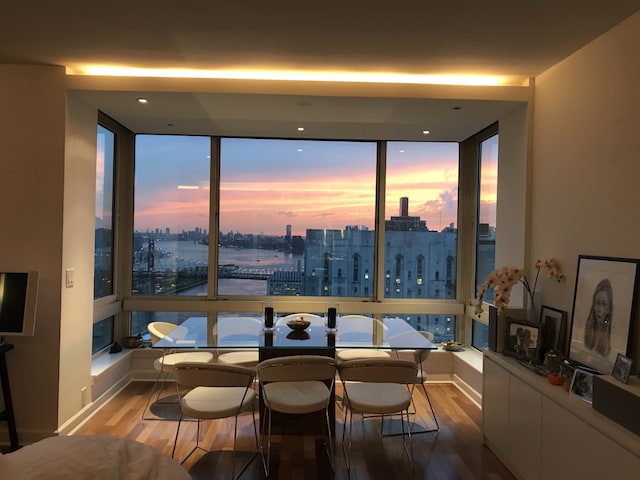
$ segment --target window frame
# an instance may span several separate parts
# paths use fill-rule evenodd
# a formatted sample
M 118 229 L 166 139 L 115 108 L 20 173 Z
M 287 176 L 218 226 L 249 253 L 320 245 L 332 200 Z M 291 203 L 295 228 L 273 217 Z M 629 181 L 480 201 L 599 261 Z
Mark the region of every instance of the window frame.
M 424 316 L 429 315 L 456 316 L 456 340 L 465 341 L 471 334 L 469 315 L 466 307 L 475 287 L 470 285 L 475 280 L 475 245 L 477 202 L 477 149 L 469 155 L 473 145 L 467 142 L 479 134 L 458 144 L 459 152 L 459 202 L 457 223 L 458 241 L 455 299 L 413 299 L 385 297 L 387 279 L 384 273 L 384 227 L 385 203 L 384 199 L 387 141 L 377 140 L 375 249 L 374 276 L 373 292 L 368 297 L 332 297 L 321 295 L 311 297 L 237 296 L 217 296 L 217 269 L 209 268 L 209 290 L 206 296 L 199 297 L 141 296 L 132 296 L 131 291 L 119 290 L 123 311 L 201 311 L 213 316 L 219 312 L 261 312 L 265 302 L 273 304 L 278 311 L 280 306 L 295 301 L 298 310 L 323 312 L 328 302 L 340 303 L 342 312 L 382 315 L 400 311 L 408 314 Z M 134 155 L 130 154 L 130 163 L 125 170 L 130 171 L 129 176 L 125 176 L 120 199 L 129 215 L 128 222 L 122 226 L 122 220 L 127 221 L 127 214 L 120 217 L 121 240 L 127 233 L 130 237 L 121 243 L 126 263 L 119 262 L 120 273 L 121 285 L 130 285 L 133 229 L 133 200 L 133 184 Z M 220 141 L 222 137 L 210 136 L 211 140 L 210 245 L 217 245 L 219 228 Z M 217 265 L 217 248 L 209 248 L 209 265 Z M 497 131 L 497 122 L 483 131 L 493 128 Z M 291 308 L 284 305 L 283 311 Z

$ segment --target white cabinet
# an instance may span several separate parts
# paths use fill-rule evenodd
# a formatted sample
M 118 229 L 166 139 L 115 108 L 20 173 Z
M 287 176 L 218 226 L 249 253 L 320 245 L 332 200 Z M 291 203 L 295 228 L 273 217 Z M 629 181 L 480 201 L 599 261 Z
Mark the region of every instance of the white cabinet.
M 509 434 L 509 460 L 516 475 L 524 480 L 537 480 L 541 478 L 541 474 L 542 398 L 541 394 L 521 380 L 514 376 L 510 376 L 509 385 L 509 408 L 508 412 Z
M 487 361 L 485 356 L 483 368 L 484 385 L 483 386 L 483 408 L 482 412 L 483 418 L 483 434 L 486 444 L 501 458 L 507 457 L 509 449 L 509 425 L 508 421 L 509 393 L 509 373 L 491 361 Z
M 622 479 L 638 478 L 640 470 L 640 437 L 597 412 L 589 404 L 569 395 L 563 388 L 549 384 L 545 377 L 537 375 L 512 359 L 487 350 L 484 357 L 483 415 L 483 435 L 485 443 L 519 480 L 564 480 L 568 478 L 579 478 L 583 480 L 610 478 Z

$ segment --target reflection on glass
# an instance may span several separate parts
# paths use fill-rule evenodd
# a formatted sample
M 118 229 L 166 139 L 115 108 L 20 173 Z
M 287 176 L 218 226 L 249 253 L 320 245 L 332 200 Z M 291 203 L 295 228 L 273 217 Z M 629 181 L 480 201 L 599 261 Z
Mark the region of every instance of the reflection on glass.
M 94 300 L 113 294 L 113 248 L 114 244 L 113 215 L 114 196 L 113 187 L 115 144 L 115 134 L 98 124 L 97 131 L 96 185 L 95 238 L 94 265 Z

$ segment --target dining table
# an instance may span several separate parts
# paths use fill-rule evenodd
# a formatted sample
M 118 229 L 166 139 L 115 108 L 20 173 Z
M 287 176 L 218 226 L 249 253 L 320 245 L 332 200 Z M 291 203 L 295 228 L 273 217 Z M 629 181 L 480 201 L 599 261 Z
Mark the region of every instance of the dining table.
M 203 316 L 191 316 L 181 323 L 180 335 L 173 337 L 169 334 L 153 344 L 151 348 L 172 351 L 187 349 L 206 349 L 223 353 L 227 351 L 258 350 L 260 361 L 280 356 L 308 354 L 329 356 L 335 358 L 337 349 L 362 349 L 366 355 L 366 350 L 379 349 L 391 352 L 403 350 L 434 350 L 438 347 L 429 340 L 401 317 L 390 316 L 379 319 L 372 317 L 359 317 L 357 321 L 347 317 L 337 319 L 335 328 L 329 328 L 325 317 L 301 313 L 275 319 L 271 328 L 266 328 L 261 317 L 231 316 L 220 316 L 216 319 Z M 288 325 L 288 321 L 303 319 L 311 322 L 306 329 L 296 330 Z M 335 422 L 335 389 L 333 389 L 331 406 L 329 412 L 331 419 Z M 314 431 L 320 423 L 316 422 L 303 427 L 307 430 Z M 259 416 L 263 406 L 260 401 Z
M 273 328 L 266 328 L 259 317 L 226 316 L 214 319 L 203 316 L 190 316 L 183 322 L 180 336 L 174 338 L 169 334 L 152 345 L 152 348 L 177 350 L 184 349 L 212 349 L 221 351 L 230 350 L 257 349 L 266 355 L 271 351 L 286 355 L 295 354 L 291 351 L 303 351 L 311 350 L 331 355 L 337 349 L 381 349 L 393 351 L 398 350 L 432 350 L 438 348 L 405 320 L 399 317 L 385 317 L 380 320 L 371 317 L 369 322 L 358 321 L 358 328 L 352 328 L 347 321 L 343 324 L 339 316 L 335 328 L 329 328 L 325 318 L 305 316 L 301 313 L 299 317 L 309 321 L 310 325 L 305 330 L 293 330 L 283 318 L 275 320 Z M 296 314 L 289 319 L 298 319 Z

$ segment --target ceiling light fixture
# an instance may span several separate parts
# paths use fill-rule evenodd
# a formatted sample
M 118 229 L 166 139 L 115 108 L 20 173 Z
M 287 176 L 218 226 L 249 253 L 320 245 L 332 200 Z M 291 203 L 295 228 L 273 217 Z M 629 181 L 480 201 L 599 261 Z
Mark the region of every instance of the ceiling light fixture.
M 426 135 L 430 134 L 430 131 L 428 130 L 424 130 L 423 129 L 422 134 Z
M 417 84 L 430 85 L 492 86 L 505 85 L 523 85 L 526 79 L 512 78 L 496 75 L 468 74 L 444 74 L 428 75 L 397 73 L 373 72 L 369 73 L 357 72 L 304 71 L 284 70 L 211 70 L 138 68 L 102 65 L 71 65 L 66 68 L 66 74 L 71 75 L 172 78 L 213 79 L 260 80 L 337 82 Z
M 305 128 L 303 127 L 297 127 L 297 130 L 301 132 L 305 130 Z
M 137 102 L 142 104 L 146 104 L 148 103 L 148 99 L 144 98 L 139 98 L 138 97 Z

